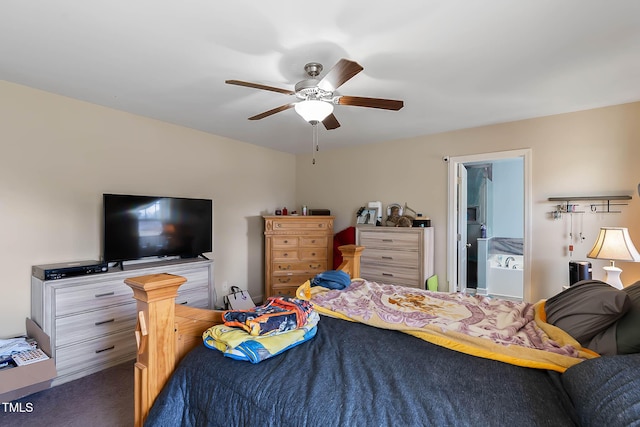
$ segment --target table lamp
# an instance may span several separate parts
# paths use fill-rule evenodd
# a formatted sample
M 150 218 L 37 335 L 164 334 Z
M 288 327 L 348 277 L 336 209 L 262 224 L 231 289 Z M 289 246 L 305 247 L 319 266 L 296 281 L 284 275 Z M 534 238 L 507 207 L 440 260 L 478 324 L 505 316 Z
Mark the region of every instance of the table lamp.
M 640 255 L 632 242 L 627 228 L 619 227 L 601 227 L 598 237 L 592 249 L 587 255 L 588 258 L 601 259 L 606 259 L 610 260 L 610 265 L 602 268 L 606 271 L 605 282 L 618 289 L 622 289 L 623 287 L 620 277 L 622 270 L 615 266 L 615 261 L 629 261 L 636 262 L 640 261 Z

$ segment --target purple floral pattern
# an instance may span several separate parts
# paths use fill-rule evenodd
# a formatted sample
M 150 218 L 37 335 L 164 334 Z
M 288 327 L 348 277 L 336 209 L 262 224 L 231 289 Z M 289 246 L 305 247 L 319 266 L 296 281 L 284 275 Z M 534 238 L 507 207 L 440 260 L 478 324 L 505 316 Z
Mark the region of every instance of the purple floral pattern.
M 515 345 L 533 349 L 543 350 L 571 357 L 579 357 L 577 349 L 570 345 L 561 345 L 550 339 L 534 320 L 535 309 L 533 304 L 457 293 L 443 293 L 386 284 L 381 284 L 364 280 L 354 280 L 351 285 L 343 290 L 333 290 L 315 295 L 312 299 L 313 303 L 331 311 L 339 313 L 357 321 L 379 327 L 406 331 L 420 329 L 426 331 L 438 329 L 442 332 L 450 331 L 473 337 L 485 338 L 504 346 Z

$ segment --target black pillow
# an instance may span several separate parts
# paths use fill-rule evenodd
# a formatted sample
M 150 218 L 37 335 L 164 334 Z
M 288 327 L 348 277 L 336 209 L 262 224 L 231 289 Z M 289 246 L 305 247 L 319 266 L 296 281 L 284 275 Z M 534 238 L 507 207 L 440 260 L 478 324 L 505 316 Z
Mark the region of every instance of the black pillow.
M 583 346 L 596 352 L 601 355 L 614 355 L 619 354 L 617 340 L 617 326 L 620 320 L 615 322 L 603 331 L 600 332 L 590 339 L 588 343 L 582 345 Z
M 613 287 L 604 282 L 596 280 L 586 280 L 577 283 L 546 301 L 545 308 L 548 323 L 552 324 L 564 330 L 584 346 L 586 346 L 592 338 L 610 326 L 626 313 L 630 306 L 629 296 L 624 292 Z
M 627 313 L 620 318 L 616 323 L 616 336 L 617 350 L 618 354 L 640 353 L 640 280 L 634 284 L 623 289 L 623 290 L 630 298 L 631 306 Z

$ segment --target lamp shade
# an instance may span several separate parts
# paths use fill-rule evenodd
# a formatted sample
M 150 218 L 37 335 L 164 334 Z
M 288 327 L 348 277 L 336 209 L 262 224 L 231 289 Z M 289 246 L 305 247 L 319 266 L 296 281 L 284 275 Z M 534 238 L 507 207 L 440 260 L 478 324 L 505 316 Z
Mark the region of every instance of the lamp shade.
M 317 100 L 304 100 L 296 103 L 294 107 L 296 112 L 305 120 L 308 122 L 320 122 L 333 112 L 333 105 L 328 102 Z
M 640 256 L 631 239 L 627 228 L 619 227 L 601 227 L 598 237 L 592 249 L 587 255 L 588 258 L 601 259 L 607 259 L 613 261 L 631 261 L 636 262 L 640 261 Z

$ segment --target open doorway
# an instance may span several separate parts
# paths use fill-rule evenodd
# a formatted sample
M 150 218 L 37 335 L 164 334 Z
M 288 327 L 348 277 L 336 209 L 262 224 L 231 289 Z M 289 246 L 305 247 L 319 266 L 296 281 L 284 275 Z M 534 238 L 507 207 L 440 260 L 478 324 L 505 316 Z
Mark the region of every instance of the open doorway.
M 493 225 L 493 172 L 494 162 L 471 162 L 462 164 L 466 172 L 466 222 L 466 289 L 475 289 L 483 293 L 482 289 L 486 289 L 486 278 L 483 274 L 482 262 L 478 263 L 479 257 L 484 260 L 482 248 L 484 242 L 494 234 L 495 229 Z M 509 159 L 505 161 L 518 161 L 521 159 Z
M 530 290 L 530 258 L 531 160 L 531 149 L 451 157 L 449 163 L 449 205 L 448 228 L 448 283 L 450 292 L 467 291 L 508 298 L 529 300 Z

